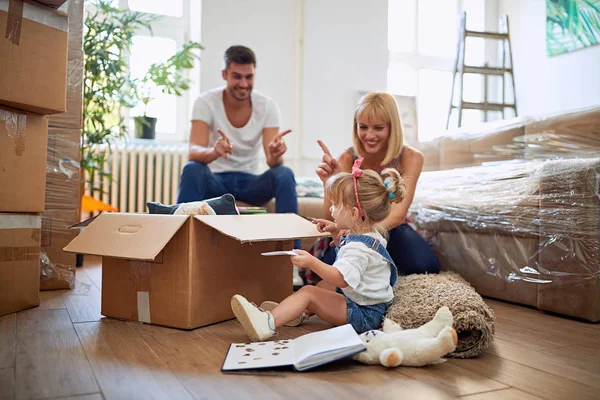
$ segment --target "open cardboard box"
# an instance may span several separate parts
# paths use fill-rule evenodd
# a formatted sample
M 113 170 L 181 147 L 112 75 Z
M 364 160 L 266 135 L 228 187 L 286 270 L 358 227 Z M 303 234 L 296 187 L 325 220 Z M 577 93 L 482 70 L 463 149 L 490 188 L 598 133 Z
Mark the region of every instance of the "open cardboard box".
M 191 329 L 233 318 L 229 300 L 235 294 L 240 294 L 259 304 L 266 300 L 280 301 L 292 293 L 292 264 L 289 257 L 263 257 L 262 252 L 293 249 L 293 239 L 299 239 L 326 236 L 316 230 L 315 225 L 295 214 L 211 215 L 198 216 L 110 213 L 103 213 L 93 220 L 64 250 L 70 252 L 102 256 L 102 298 L 101 313 L 106 316 L 185 329 Z

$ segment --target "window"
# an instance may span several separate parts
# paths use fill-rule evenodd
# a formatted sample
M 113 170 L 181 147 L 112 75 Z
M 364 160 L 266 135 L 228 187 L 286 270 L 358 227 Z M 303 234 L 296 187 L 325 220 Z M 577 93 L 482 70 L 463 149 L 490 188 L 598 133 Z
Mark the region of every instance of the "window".
M 457 48 L 458 25 L 461 11 L 467 11 L 467 29 L 476 30 L 485 30 L 486 11 L 493 12 L 487 5 L 488 0 L 389 0 L 388 19 L 388 47 L 390 58 L 387 75 L 388 79 L 388 90 L 396 95 L 417 96 L 418 128 L 418 141 L 431 140 L 444 134 L 450 99 L 452 82 L 452 75 Z M 486 50 L 483 39 L 467 38 L 465 64 L 472 65 L 483 65 L 486 58 Z M 466 74 L 464 82 L 464 101 L 482 102 L 483 79 L 480 75 Z M 481 112 L 476 110 L 467 110 L 463 114 L 463 126 L 480 122 L 482 118 Z
M 152 23 L 152 33 L 144 31 L 133 37 L 129 58 L 130 73 L 133 78 L 141 77 L 148 69 L 151 64 L 164 61 L 182 47 L 187 40 L 199 40 L 200 12 L 199 8 L 200 0 L 114 0 L 120 8 L 158 15 L 157 19 Z M 199 66 L 190 72 L 193 83 L 191 88 L 181 96 L 168 95 L 160 93 L 148 104 L 147 115 L 158 119 L 156 127 L 156 140 L 169 142 L 185 140 L 189 125 L 189 113 L 192 101 L 191 97 L 196 93 L 199 86 Z M 144 113 L 143 105 L 139 105 L 131 109 L 124 109 L 123 113 L 133 137 L 135 132 L 133 118 Z M 191 27 L 195 29 L 193 33 Z

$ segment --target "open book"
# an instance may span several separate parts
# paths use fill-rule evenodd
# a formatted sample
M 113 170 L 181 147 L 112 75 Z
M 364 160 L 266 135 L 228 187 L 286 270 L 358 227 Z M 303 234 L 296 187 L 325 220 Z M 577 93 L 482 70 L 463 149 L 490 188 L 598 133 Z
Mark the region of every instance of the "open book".
M 221 369 L 225 372 L 230 371 L 292 366 L 295 370 L 300 372 L 326 364 L 358 353 L 366 349 L 362 341 L 350 324 L 304 335 L 295 339 L 288 339 L 264 342 L 246 343 L 232 343 Z

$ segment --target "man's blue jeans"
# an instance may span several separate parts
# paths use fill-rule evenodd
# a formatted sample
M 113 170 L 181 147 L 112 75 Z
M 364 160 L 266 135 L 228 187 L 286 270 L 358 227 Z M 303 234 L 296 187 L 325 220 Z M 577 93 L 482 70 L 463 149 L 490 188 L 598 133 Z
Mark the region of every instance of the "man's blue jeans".
M 287 167 L 280 165 L 269 169 L 260 176 L 242 172 L 231 172 L 213 173 L 206 164 L 193 161 L 189 161 L 183 169 L 177 200 L 178 204 L 188 202 L 199 201 L 220 196 L 227 193 L 231 194 L 238 200 L 256 206 L 263 206 L 275 197 L 276 202 L 275 207 L 277 213 L 298 213 L 298 205 L 295 180 L 293 172 Z M 300 248 L 300 241 L 295 241 L 295 247 Z

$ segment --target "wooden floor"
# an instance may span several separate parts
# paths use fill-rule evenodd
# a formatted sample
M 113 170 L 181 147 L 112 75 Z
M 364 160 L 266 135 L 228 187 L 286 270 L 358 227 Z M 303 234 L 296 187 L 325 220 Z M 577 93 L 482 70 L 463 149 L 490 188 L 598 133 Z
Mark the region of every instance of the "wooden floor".
M 487 301 L 497 315 L 497 331 L 494 345 L 478 359 L 456 360 L 425 368 L 399 368 L 388 370 L 378 366 L 367 366 L 349 361 L 343 361 L 317 371 L 304 373 L 280 372 L 260 375 L 222 374 L 219 370 L 230 342 L 246 340 L 240 325 L 234 320 L 189 332 L 113 320 L 100 317 L 101 266 L 96 262 L 78 270 L 76 290 L 72 291 L 41 292 L 41 307 L 0 317 L 0 399 L 77 399 L 81 400 L 120 399 L 247 399 L 295 398 L 334 399 L 342 398 L 385 399 L 400 398 L 423 399 L 461 398 L 486 400 L 505 399 L 600 399 L 600 326 L 551 316 L 538 311 L 494 301 Z M 323 322 L 314 321 L 302 327 L 281 329 L 279 337 L 290 338 L 327 327 Z

